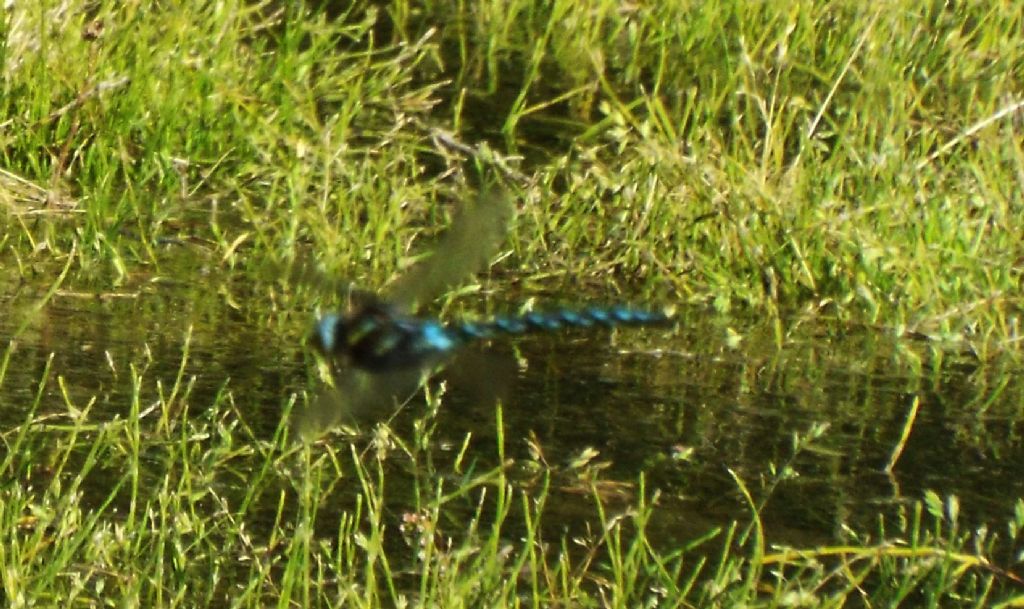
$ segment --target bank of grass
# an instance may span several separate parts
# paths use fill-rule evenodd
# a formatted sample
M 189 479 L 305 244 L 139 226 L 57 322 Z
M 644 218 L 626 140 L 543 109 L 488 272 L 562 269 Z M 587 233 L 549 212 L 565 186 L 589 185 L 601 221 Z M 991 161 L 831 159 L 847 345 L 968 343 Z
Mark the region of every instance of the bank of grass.
M 740 306 L 780 316 L 782 329 L 793 312 L 970 344 L 976 352 L 1017 347 L 1021 245 L 1022 12 L 1012 3 L 701 3 L 541 2 L 356 4 L 342 14 L 296 8 L 292 3 L 190 2 L 171 4 L 69 0 L 15 4 L 4 11 L 0 52 L 0 196 L 3 260 L 28 282 L 68 265 L 66 284 L 101 291 L 157 285 L 164 278 L 256 285 L 246 304 L 258 315 L 309 314 L 317 296 L 293 291 L 264 272 L 314 262 L 318 272 L 375 286 L 387 280 L 485 175 L 504 183 L 520 204 L 519 220 L 498 270 L 533 287 L 614 292 L 623 285 L 656 302 L 707 302 L 724 311 Z M 51 419 L 36 411 L 4 436 L 2 531 L 3 588 L 9 604 L 91 602 L 148 606 L 460 606 L 693 606 L 894 605 L 975 606 L 1021 603 L 1015 578 L 987 563 L 989 537 L 957 529 L 954 505 L 932 500 L 853 546 L 785 551 L 764 547 L 756 516 L 678 549 L 663 549 L 646 535 L 646 520 L 657 508 L 646 491 L 625 512 L 597 511 L 590 538 L 543 536 L 545 485 L 517 488 L 502 467 L 468 476 L 461 470 L 422 472 L 415 501 L 402 494 L 406 520 L 388 512 L 387 455 L 412 455 L 426 440 L 355 454 L 325 445 L 296 450 L 281 431 L 271 442 L 253 437 L 234 408 L 228 386 L 215 404 L 132 401 L 132 415 L 108 424 L 90 423 L 85 403 Z M 351 509 L 330 512 L 332 490 L 357 488 Z M 480 504 L 461 520 L 445 515 L 455 500 Z
M 558 472 L 539 459 L 517 462 L 506 455 L 501 409 L 495 411 L 496 444 L 488 448 L 466 442 L 442 463 L 434 454 L 429 413 L 410 438 L 401 439 L 383 425 L 364 437 L 298 445 L 289 437 L 288 412 L 304 399 L 293 395 L 286 400 L 281 427 L 264 439 L 254 433 L 227 385 L 208 404 L 195 401 L 186 382 L 162 388 L 147 377 L 144 361 L 130 367 L 132 392 L 127 415 L 97 425 L 89 416 L 96 399 L 78 404 L 46 367 L 26 419 L 2 433 L 6 450 L 0 465 L 5 481 L 0 509 L 0 560 L 4 606 L 233 607 L 807 607 L 870 606 L 1013 607 L 1024 599 L 1020 579 L 993 560 L 995 539 L 1024 532 L 1024 503 L 1011 523 L 988 530 L 962 530 L 957 500 L 931 494 L 907 508 L 899 522 L 879 521 L 877 532 L 847 532 L 844 545 L 794 548 L 767 545 L 758 512 L 769 497 L 752 497 L 741 477 L 733 475 L 738 491 L 749 500 L 749 517 L 688 539 L 666 540 L 657 529 L 658 494 L 639 477 L 627 500 L 602 488 L 624 488 L 588 467 L 586 458 Z M 545 507 L 556 488 L 570 483 L 588 491 L 593 501 L 588 523 L 551 523 Z M 63 396 L 64 411 L 40 407 L 50 385 Z M 810 445 L 814 431 L 794 443 L 794 452 Z M 6 379 L 9 348 L 0 371 L 0 386 Z M 572 533 L 551 534 L 571 524 Z
M 744 3 L 498 2 L 357 3 L 332 12 L 286 3 L 200 2 L 158 7 L 143 2 L 52 1 L 14 6 L 4 11 L 0 108 L 5 255 L 25 264 L 64 256 L 79 241 L 74 277 L 112 285 L 171 271 L 179 250 L 199 249 L 209 267 L 239 278 L 241 269 L 314 259 L 324 272 L 379 286 L 408 257 L 413 236 L 444 224 L 446 205 L 472 195 L 480 170 L 503 178 L 522 206 L 503 270 L 555 290 L 584 283 L 606 292 L 625 280 L 646 297 L 830 317 L 980 345 L 1016 346 L 1019 303 L 1024 49 L 1019 43 L 1022 11 L 1011 3 Z

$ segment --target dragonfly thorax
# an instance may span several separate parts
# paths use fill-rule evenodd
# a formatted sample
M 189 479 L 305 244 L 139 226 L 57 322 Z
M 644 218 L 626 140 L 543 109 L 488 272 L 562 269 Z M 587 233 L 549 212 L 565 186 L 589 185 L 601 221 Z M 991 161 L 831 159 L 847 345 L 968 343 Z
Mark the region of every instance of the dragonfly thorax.
M 453 351 L 460 341 L 439 322 L 400 314 L 390 307 L 381 303 L 373 303 L 346 315 L 326 314 L 319 318 L 313 336 L 314 345 L 324 355 L 371 372 L 379 372 L 428 367 L 436 364 Z

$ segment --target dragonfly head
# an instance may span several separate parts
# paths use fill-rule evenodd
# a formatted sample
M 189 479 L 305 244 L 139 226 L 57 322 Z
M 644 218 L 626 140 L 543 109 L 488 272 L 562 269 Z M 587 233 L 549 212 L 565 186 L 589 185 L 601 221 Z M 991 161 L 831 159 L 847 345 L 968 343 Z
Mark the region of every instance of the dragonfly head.
M 338 348 L 346 343 L 347 324 L 340 314 L 328 313 L 322 315 L 318 318 L 311 338 L 315 348 L 323 354 L 327 355 L 335 353 Z
M 323 355 L 337 358 L 352 357 L 360 348 L 365 349 L 367 344 L 374 347 L 372 338 L 396 318 L 395 312 L 389 307 L 380 303 L 370 303 L 353 312 L 345 313 L 324 313 L 319 316 L 315 325 L 311 339 L 314 347 Z

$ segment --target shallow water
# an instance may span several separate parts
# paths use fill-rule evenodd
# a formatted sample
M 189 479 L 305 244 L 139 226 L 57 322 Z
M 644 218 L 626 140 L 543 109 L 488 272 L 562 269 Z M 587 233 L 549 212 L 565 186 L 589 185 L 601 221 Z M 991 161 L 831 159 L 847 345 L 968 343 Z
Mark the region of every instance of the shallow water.
M 897 519 L 928 490 L 959 496 L 967 523 L 1002 526 L 1024 490 L 1018 464 L 1024 461 L 1024 445 L 1021 441 L 1022 385 L 1015 364 L 997 362 L 982 366 L 971 359 L 933 352 L 926 343 L 898 343 L 881 333 L 860 329 L 831 335 L 810 324 L 796 324 L 780 350 L 769 327 L 692 310 L 681 312 L 678 328 L 569 333 L 523 337 L 486 346 L 487 358 L 512 364 L 490 368 L 512 376 L 502 404 L 506 455 L 517 463 L 510 471 L 527 485 L 540 453 L 555 474 L 544 525 L 554 533 L 573 532 L 594 514 L 593 488 L 586 480 L 596 472 L 609 505 L 634 502 L 638 475 L 645 473 L 648 492 L 658 489 L 660 506 L 652 524 L 662 541 L 673 546 L 750 515 L 735 478 L 740 478 L 760 504 L 768 541 L 802 546 L 838 541 L 847 529 L 873 532 L 880 518 Z M 29 313 L 40 292 L 11 294 L 2 303 L 11 312 L 0 325 L 0 347 L 11 352 L 0 392 L 0 427 L 9 438 L 28 418 L 51 354 L 50 373 L 34 413 L 55 424 L 53 436 L 59 446 L 68 400 L 81 409 L 94 400 L 88 419 L 97 424 L 131 416 L 134 368 L 142 374 L 140 411 L 171 392 L 180 373 L 178 417 L 223 416 L 203 411 L 227 390 L 237 414 L 257 439 L 271 439 L 289 399 L 318 391 L 312 361 L 301 339 L 312 320 L 303 314 L 273 326 L 262 316 L 229 306 L 198 287 L 179 285 L 99 297 L 61 292 L 37 313 Z M 451 364 L 440 409 L 433 415 L 417 397 L 396 415 L 384 404 L 379 415 L 404 442 L 412 442 L 415 427 L 426 422 L 433 430 L 428 450 L 434 471 L 446 472 L 468 433 L 472 437 L 463 463 L 482 470 L 497 464 L 494 401 L 483 398 L 469 377 L 489 374 L 474 352 Z M 921 406 L 904 449 L 891 473 L 885 472 L 915 398 Z M 392 487 L 412 486 L 419 466 L 398 460 L 389 472 Z M 829 428 L 806 448 L 794 453 L 793 438 L 824 422 Z M 96 475 L 84 488 L 84 501 L 106 497 L 108 480 Z M 246 491 L 244 464 L 223 483 L 227 493 Z M 366 444 L 372 422 L 363 421 L 363 437 L 331 435 L 326 442 Z M 340 514 L 352 507 L 353 491 L 339 491 L 330 508 Z M 395 516 L 412 510 L 412 497 L 398 492 L 391 510 Z M 586 468 L 567 465 L 587 448 L 597 451 Z M 271 520 L 276 498 L 251 513 Z M 793 474 L 782 480 L 770 473 L 788 467 Z M 730 348 L 731 330 L 744 338 Z M 499 378 L 484 378 L 483 386 L 498 384 Z M 13 350 L 8 341 L 21 325 Z

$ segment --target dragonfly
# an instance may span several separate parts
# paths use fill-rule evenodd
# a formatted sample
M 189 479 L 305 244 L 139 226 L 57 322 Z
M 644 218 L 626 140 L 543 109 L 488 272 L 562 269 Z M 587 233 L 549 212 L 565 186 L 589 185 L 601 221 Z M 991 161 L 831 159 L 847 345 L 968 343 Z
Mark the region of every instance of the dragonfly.
M 488 319 L 444 321 L 414 314 L 417 305 L 438 296 L 487 264 L 501 246 L 514 209 L 505 194 L 488 192 L 460 211 L 429 257 L 412 266 L 380 296 L 360 294 L 350 311 L 323 313 L 316 321 L 310 340 L 313 347 L 330 365 L 335 386 L 335 407 L 319 406 L 302 424 L 307 433 L 333 426 L 344 413 L 352 414 L 388 400 L 397 401 L 403 396 L 411 394 L 428 378 L 468 345 L 501 337 L 578 328 L 663 325 L 671 323 L 671 312 L 620 305 L 573 308 L 563 307 L 548 311 L 532 311 L 516 315 L 500 315 Z

